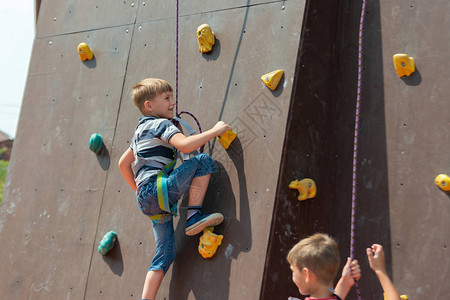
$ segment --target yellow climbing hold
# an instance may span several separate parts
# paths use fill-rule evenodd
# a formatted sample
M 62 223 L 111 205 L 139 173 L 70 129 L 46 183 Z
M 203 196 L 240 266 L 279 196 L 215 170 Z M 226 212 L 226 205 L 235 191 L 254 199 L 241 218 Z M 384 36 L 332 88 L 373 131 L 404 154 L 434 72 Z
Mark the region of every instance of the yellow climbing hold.
M 292 181 L 289 185 L 289 188 L 293 189 L 297 189 L 299 192 L 298 200 L 301 201 L 312 198 L 314 198 L 316 194 L 316 185 L 314 181 L 315 180 L 309 179 L 311 178 L 306 178 L 300 181 L 296 180 Z
M 215 254 L 218 247 L 221 243 L 223 238 L 223 235 L 217 235 L 212 232 L 213 231 L 213 227 L 209 227 L 205 229 L 203 234 L 200 238 L 200 242 L 198 248 L 199 253 L 205 258 L 209 258 L 213 256 Z
M 78 45 L 78 51 L 80 58 L 81 61 L 90 60 L 93 58 L 93 53 L 92 51 L 86 43 L 83 42 Z
M 215 43 L 215 37 L 214 33 L 211 28 L 208 24 L 203 24 L 198 27 L 197 32 L 197 37 L 199 48 L 199 52 L 204 53 L 211 52 L 212 48 Z
M 400 298 L 402 300 L 408 300 L 408 296 L 406 295 L 401 295 Z M 384 298 L 386 300 L 387 299 L 386 296 L 385 292 L 384 294 L 383 292 Z
M 228 149 L 230 145 L 234 140 L 237 136 L 237 134 L 231 130 L 227 130 L 225 133 L 220 136 L 217 137 L 218 140 L 222 146 L 226 149 Z
M 415 65 L 413 57 L 408 57 L 408 55 L 406 54 L 396 54 L 393 56 L 394 66 L 399 77 L 408 76 L 410 76 L 415 70 Z
M 266 74 L 261 77 L 262 80 L 266 85 L 268 87 L 272 90 L 275 90 L 277 87 L 281 79 L 284 72 L 282 69 L 280 69 Z
M 445 191 L 450 191 L 450 178 L 448 175 L 444 174 L 439 174 L 435 179 L 435 184 L 440 188 Z

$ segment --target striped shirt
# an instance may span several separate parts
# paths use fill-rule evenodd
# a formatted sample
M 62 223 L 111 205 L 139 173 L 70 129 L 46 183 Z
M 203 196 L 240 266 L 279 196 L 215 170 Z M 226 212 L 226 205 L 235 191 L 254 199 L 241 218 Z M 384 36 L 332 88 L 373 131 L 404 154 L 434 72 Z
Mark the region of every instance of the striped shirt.
M 157 176 L 160 171 L 164 169 L 164 166 L 171 163 L 175 157 L 175 148 L 168 143 L 170 139 L 174 134 L 182 132 L 167 119 L 150 116 L 151 117 L 141 117 L 139 120 L 139 124 L 136 128 L 135 133 L 130 146 L 133 151 L 135 157 L 135 161 L 132 166 L 133 171 L 135 176 L 135 180 L 138 187 L 148 182 L 152 178 Z

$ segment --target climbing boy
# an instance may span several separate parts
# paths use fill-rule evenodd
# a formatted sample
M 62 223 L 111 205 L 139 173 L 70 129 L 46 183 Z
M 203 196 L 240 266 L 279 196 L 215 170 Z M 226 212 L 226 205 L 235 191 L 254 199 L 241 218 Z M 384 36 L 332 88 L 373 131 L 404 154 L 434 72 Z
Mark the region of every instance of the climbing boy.
M 302 295 L 310 295 L 305 299 L 325 299 L 329 300 L 336 299 L 345 299 L 355 280 L 359 280 L 360 276 L 360 268 L 358 262 L 349 258 L 342 272 L 342 276 L 337 285 L 335 290 L 332 288 L 340 263 L 338 246 L 334 239 L 325 234 L 318 233 L 302 240 L 293 247 L 290 251 L 287 258 L 291 266 L 293 280 Z
M 143 80 L 134 86 L 132 90 L 133 101 L 143 115 L 140 119 L 130 146 L 119 160 L 119 167 L 125 179 L 132 189 L 136 191 L 138 205 L 141 211 L 151 219 L 156 243 L 156 252 L 146 277 L 142 295 L 142 299 L 155 299 L 158 290 L 164 276 L 175 258 L 175 242 L 173 224 L 173 218 L 176 214 L 178 199 L 189 189 L 189 199 L 185 234 L 191 236 L 200 233 L 207 227 L 219 225 L 223 220 L 223 216 L 219 213 L 206 214 L 202 210 L 202 205 L 209 182 L 211 174 L 215 172 L 215 167 L 212 159 L 209 155 L 202 153 L 195 155 L 174 170 L 177 149 L 184 153 L 189 153 L 199 148 L 213 138 L 232 128 L 221 120 L 212 128 L 202 133 L 186 137 L 170 120 L 174 117 L 175 102 L 173 98 L 173 89 L 167 81 L 159 79 L 149 78 Z

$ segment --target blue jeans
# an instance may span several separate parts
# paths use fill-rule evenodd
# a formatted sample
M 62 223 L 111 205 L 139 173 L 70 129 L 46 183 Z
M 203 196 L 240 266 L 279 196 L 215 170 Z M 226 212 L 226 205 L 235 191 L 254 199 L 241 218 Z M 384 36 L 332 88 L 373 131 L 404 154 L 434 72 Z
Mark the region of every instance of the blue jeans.
M 182 164 L 171 173 L 168 177 L 167 182 L 169 201 L 170 206 L 176 205 L 180 197 L 189 189 L 192 179 L 210 174 L 216 171 L 212 158 L 208 154 L 200 153 Z M 175 257 L 175 242 L 173 224 L 172 219 L 161 224 L 152 222 L 156 245 L 156 252 L 149 270 L 163 270 L 165 275 Z M 137 198 L 138 206 L 145 215 L 150 216 L 163 213 L 163 210 L 159 207 L 157 195 L 156 178 L 140 188 Z

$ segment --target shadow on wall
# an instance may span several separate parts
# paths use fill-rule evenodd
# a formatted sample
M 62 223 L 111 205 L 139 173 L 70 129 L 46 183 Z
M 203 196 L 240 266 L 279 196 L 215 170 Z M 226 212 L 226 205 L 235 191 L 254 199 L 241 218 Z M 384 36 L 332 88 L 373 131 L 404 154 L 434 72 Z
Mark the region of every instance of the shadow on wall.
M 392 279 L 389 190 L 387 158 L 386 123 L 385 113 L 383 55 L 387 55 L 391 57 L 390 53 L 383 54 L 381 30 L 380 1 L 367 1 L 363 38 L 362 84 L 361 95 L 361 109 L 358 148 L 356 205 L 355 216 L 355 258 L 359 260 L 362 270 L 367 270 L 362 277 L 359 284 L 362 297 L 369 299 L 376 299 L 382 297 L 383 292 L 374 273 L 370 271 L 365 250 L 375 242 L 384 245 L 388 272 Z M 337 45 L 339 60 L 337 71 L 336 105 L 333 114 L 337 116 L 336 126 L 341 132 L 335 132 L 334 143 L 338 143 L 345 139 L 346 145 L 339 148 L 335 174 L 342 174 L 348 179 L 330 178 L 330 185 L 333 189 L 332 201 L 334 213 L 330 214 L 331 223 L 330 232 L 338 239 L 341 252 L 341 262 L 342 266 L 350 252 L 351 196 L 351 190 L 352 162 L 349 156 L 353 154 L 353 141 L 349 144 L 343 135 L 349 134 L 353 140 L 353 130 L 345 129 L 347 121 L 355 118 L 357 72 L 358 54 L 357 50 L 361 7 L 361 3 L 345 1 L 341 4 L 340 11 L 344 12 L 340 18 L 340 30 L 337 36 Z M 420 74 L 410 82 L 415 85 L 420 83 Z M 356 298 L 353 288 L 348 298 Z M 348 51 L 348 45 L 352 45 L 352 51 Z
M 124 265 L 123 261 L 121 248 L 119 239 L 117 238 L 113 248 L 105 255 L 102 256 L 103 259 L 107 265 L 108 265 L 112 272 L 120 277 L 122 276 L 124 269 Z
M 422 79 L 421 75 L 417 67 L 417 65 L 413 74 L 409 76 L 405 76 L 401 78 L 405 84 L 409 85 L 410 86 L 417 86 L 421 83 Z
M 97 159 L 99 164 L 104 171 L 106 171 L 109 169 L 110 165 L 110 157 L 109 152 L 106 146 L 104 145 L 103 144 L 101 149 L 97 155 Z
M 300 240 L 316 232 L 328 233 L 338 241 L 343 266 L 349 254 L 352 204 L 352 168 L 358 61 L 358 42 L 361 2 L 344 0 L 331 3 L 327 1 L 308 1 L 306 8 L 287 129 L 270 237 L 263 284 L 261 290 L 261 299 L 286 299 L 290 296 L 299 297 L 298 289 L 292 281 L 292 276 L 286 257 L 290 249 Z M 363 67 L 357 179 L 355 257 L 359 260 L 363 270 L 370 270 L 364 250 L 375 242 L 385 245 L 386 259 L 391 258 L 391 246 L 387 165 L 382 43 L 381 35 L 380 2 L 368 0 L 365 20 Z M 314 179 L 317 185 L 317 196 L 313 199 L 300 202 L 296 200 L 297 193 L 287 187 L 293 179 L 302 179 L 307 177 Z M 377 299 L 382 297 L 382 291 L 371 271 L 365 272 L 360 283 L 361 293 L 364 299 Z M 347 299 L 356 299 L 354 288 Z M 391 275 L 391 261 L 387 260 L 388 271 Z
M 225 236 L 214 257 L 205 260 L 197 251 L 200 235 L 193 237 L 186 237 L 184 232 L 188 201 L 187 194 L 183 199 L 180 206 L 180 219 L 175 230 L 175 237 L 177 245 L 177 256 L 173 265 L 172 278 L 170 285 L 170 299 L 187 299 L 191 292 L 196 299 L 229 299 L 231 265 L 232 259 L 237 259 L 239 253 L 250 251 L 252 243 L 250 213 L 246 180 L 244 170 L 243 151 L 241 141 L 237 137 L 230 146 L 227 152 L 237 171 L 239 184 L 239 206 L 240 217 L 237 216 L 237 200 L 234 195 L 230 179 L 224 166 L 219 161 L 215 162 L 217 172 L 212 175 L 203 206 L 206 212 L 221 212 L 225 218 L 223 223 L 215 227 L 214 232 Z M 236 50 L 228 80 L 227 86 L 218 120 L 221 120 L 228 98 L 229 91 L 248 16 L 250 0 L 247 0 L 246 9 L 239 40 Z M 220 55 L 221 49 L 219 40 L 217 39 L 212 53 L 202 54 L 205 60 L 216 60 Z M 208 143 L 209 153 L 212 157 L 216 139 Z
M 83 64 L 89 68 L 93 69 L 94 67 L 95 69 L 97 64 L 96 59 L 94 54 L 91 60 L 87 60 L 83 61 Z
M 227 152 L 237 170 L 239 185 L 239 199 L 235 198 L 229 176 L 221 162 L 215 161 L 217 172 L 212 175 L 203 206 L 206 212 L 221 212 L 225 218 L 223 223 L 215 228 L 214 232 L 225 236 L 214 257 L 205 260 L 197 251 L 200 235 L 193 237 L 187 237 L 184 232 L 188 200 L 186 195 L 180 206 L 180 220 L 175 230 L 175 236 L 177 244 L 177 256 L 173 265 L 172 278 L 170 285 L 170 299 L 187 299 L 191 292 L 196 299 L 229 299 L 230 277 L 232 260 L 237 258 L 241 252 L 249 252 L 252 245 L 251 223 L 246 178 L 244 172 L 244 164 L 242 146 L 237 137 Z M 239 210 L 240 215 L 236 216 Z
M 216 61 L 220 55 L 221 50 L 221 46 L 220 41 L 216 36 L 215 41 L 215 43 L 211 51 L 207 53 L 202 53 L 202 56 L 205 60 L 210 61 Z

